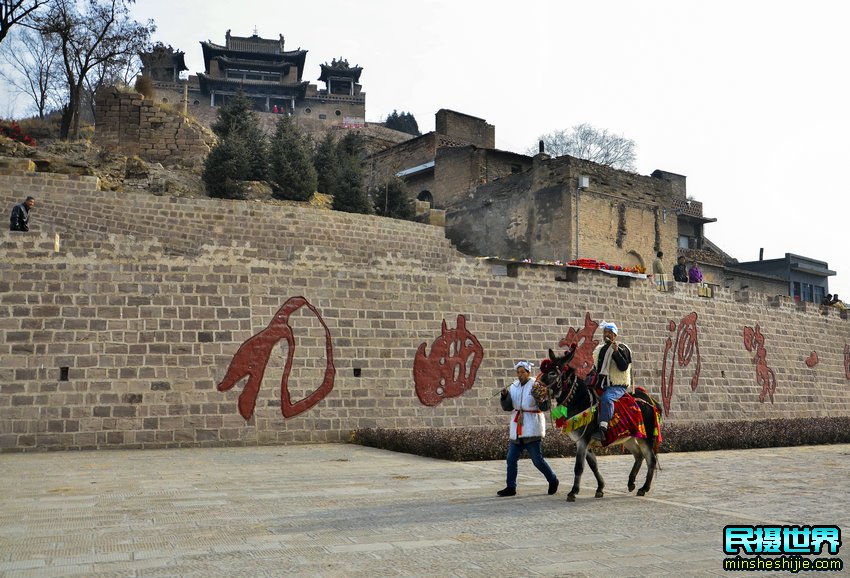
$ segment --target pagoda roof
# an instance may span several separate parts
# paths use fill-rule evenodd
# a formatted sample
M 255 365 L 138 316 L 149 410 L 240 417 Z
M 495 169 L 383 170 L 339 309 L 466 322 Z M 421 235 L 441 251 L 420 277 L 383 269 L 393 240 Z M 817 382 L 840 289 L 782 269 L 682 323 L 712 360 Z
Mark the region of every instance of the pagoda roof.
M 284 76 L 288 73 L 293 64 L 290 62 L 269 62 L 241 59 L 236 59 L 225 56 L 220 56 L 217 60 L 221 69 L 240 68 L 246 68 L 250 70 L 281 72 Z
M 332 77 L 352 79 L 354 82 L 358 82 L 363 68 L 358 66 L 349 67 L 347 60 L 333 60 L 331 64 L 325 63 L 321 65 L 321 74 L 318 80 L 326 82 Z
M 203 94 L 208 94 L 214 90 L 218 91 L 233 92 L 242 90 L 249 95 L 290 96 L 303 97 L 308 85 L 307 81 L 290 84 L 283 84 L 274 82 L 243 80 L 236 80 L 212 77 L 204 73 L 198 73 L 199 88 Z
M 232 36 L 230 29 L 225 34 L 226 42 L 226 46 L 231 49 L 247 52 L 282 53 L 284 46 L 284 36 L 280 34 L 278 39 L 268 39 L 260 37 L 256 33 L 249 37 Z
M 201 41 L 202 46 L 206 73 L 210 71 L 209 62 L 214 59 L 228 58 L 231 63 L 236 62 L 269 63 L 278 64 L 289 63 L 298 67 L 298 76 L 300 81 L 306 58 L 307 50 L 284 51 L 279 53 L 263 52 L 251 52 L 236 50 L 207 41 Z
M 140 52 L 139 56 L 144 68 L 155 68 L 162 65 L 167 62 L 173 66 L 179 71 L 189 70 L 185 63 L 185 53 L 178 50 L 175 51 L 171 46 L 165 46 L 158 43 L 151 51 L 145 52 Z

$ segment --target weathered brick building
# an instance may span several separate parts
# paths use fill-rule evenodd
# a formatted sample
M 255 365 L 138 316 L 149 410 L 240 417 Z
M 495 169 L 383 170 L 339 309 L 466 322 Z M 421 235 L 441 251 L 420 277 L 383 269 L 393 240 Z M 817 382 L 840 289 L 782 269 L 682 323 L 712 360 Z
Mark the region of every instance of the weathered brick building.
M 495 149 L 495 128 L 482 119 L 448 110 L 439 110 L 436 116 L 436 130 L 371 156 L 366 162 L 373 185 L 393 174 L 404 178 L 412 198 L 429 201 L 437 208 L 446 210 L 447 234 L 464 253 L 518 259 L 566 261 L 579 257 L 593 258 L 627 266 L 648 266 L 659 249 L 673 257 L 678 250 L 704 250 L 704 224 L 715 221 L 702 215 L 702 204 L 687 198 L 685 176 L 657 170 L 649 178 L 567 156 L 553 159 L 544 154 L 533 157 Z

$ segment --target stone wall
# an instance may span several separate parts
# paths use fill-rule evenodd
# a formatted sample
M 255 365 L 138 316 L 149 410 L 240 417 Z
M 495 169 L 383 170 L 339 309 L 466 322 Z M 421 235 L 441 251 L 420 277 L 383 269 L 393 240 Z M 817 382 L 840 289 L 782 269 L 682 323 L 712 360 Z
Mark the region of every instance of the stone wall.
M 437 133 L 451 136 L 463 142 L 482 148 L 495 149 L 495 129 L 494 125 L 487 124 L 485 120 L 472 116 L 446 109 L 441 109 L 436 113 L 435 128 Z
M 459 147 L 444 147 L 437 150 L 435 160 L 433 189 L 435 206 L 444 207 L 462 203 L 481 185 L 515 174 L 523 172 L 531 168 L 531 157 L 498 150 L 479 148 L 473 145 Z M 410 182 L 407 189 L 411 189 Z
M 716 291 L 712 299 L 699 297 L 695 287 L 677 284 L 673 293 L 660 293 L 647 281 L 589 271 L 519 264 L 503 267 L 457 254 L 437 227 L 370 217 L 254 203 L 177 199 L 99 191 L 95 182 L 36 173 L 0 174 L 0 199 L 7 208 L 28 193 L 37 196 L 32 233 L 0 233 L 0 452 L 40 449 L 133 448 L 344 441 L 356 427 L 412 427 L 507 426 L 493 393 L 512 379 L 512 362 L 519 358 L 537 359 L 589 319 L 617 321 L 623 339 L 634 351 L 636 381 L 667 402 L 669 420 L 683 421 L 850 415 L 848 321 L 833 311 L 821 316 L 816 309 L 751 293 Z M 470 389 L 430 407 L 420 402 L 416 387 L 436 395 L 456 385 L 454 373 L 438 381 L 441 367 L 452 367 L 452 353 L 443 365 L 433 349 L 459 326 L 475 336 L 484 355 Z M 262 352 L 270 353 L 252 416 L 246 421 L 238 412 L 239 395 L 265 361 Z M 414 363 L 426 363 L 434 382 L 414 377 Z M 291 328 L 293 355 L 287 368 L 288 332 L 278 323 L 285 318 Z M 766 393 L 757 376 L 775 376 L 775 391 Z M 236 387 L 221 393 L 215 385 L 232 378 Z M 282 377 L 288 375 L 288 397 L 281 396 Z M 662 376 L 670 379 L 662 396 Z
M 553 159 L 535 159 L 531 171 L 504 177 L 477 187 L 473 193 L 447 210 L 447 235 L 465 252 L 519 259 L 548 260 L 569 260 L 576 257 L 575 226 L 576 199 L 578 201 L 578 257 L 603 260 L 614 264 L 650 266 L 658 249 L 675 256 L 677 243 L 677 219 L 670 209 L 673 193 L 670 181 L 618 171 L 599 164 L 566 156 Z M 576 194 L 579 175 L 590 176 L 590 186 Z
M 434 161 L 439 134 L 432 132 L 404 142 L 368 157 L 365 162 L 364 173 L 368 186 L 375 186 L 392 178 L 397 172 L 413 168 Z M 429 171 L 423 180 L 417 181 L 415 185 L 408 186 L 408 189 L 414 199 L 421 190 L 433 190 L 433 171 Z
M 196 164 L 202 163 L 216 139 L 213 134 L 190 118 L 154 101 L 147 101 L 138 93 L 124 93 L 110 87 L 100 89 L 96 96 L 96 124 L 94 142 L 100 146 L 131 156 L 137 156 L 149 162 Z M 179 101 L 175 106 L 180 107 Z

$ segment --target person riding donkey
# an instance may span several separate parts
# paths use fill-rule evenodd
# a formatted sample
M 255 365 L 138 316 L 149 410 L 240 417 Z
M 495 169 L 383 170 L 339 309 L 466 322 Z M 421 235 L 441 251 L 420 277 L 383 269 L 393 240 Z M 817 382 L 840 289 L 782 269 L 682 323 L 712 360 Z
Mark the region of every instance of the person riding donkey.
M 593 353 L 594 365 L 598 375 L 597 386 L 602 388 L 600 399 L 599 429 L 592 435 L 592 439 L 597 440 L 601 442 L 605 440 L 608 427 L 614 413 L 614 402 L 622 397 L 632 385 L 631 373 L 632 357 L 631 351 L 628 346 L 617 341 L 619 331 L 615 323 L 602 323 L 603 343 L 597 346 Z

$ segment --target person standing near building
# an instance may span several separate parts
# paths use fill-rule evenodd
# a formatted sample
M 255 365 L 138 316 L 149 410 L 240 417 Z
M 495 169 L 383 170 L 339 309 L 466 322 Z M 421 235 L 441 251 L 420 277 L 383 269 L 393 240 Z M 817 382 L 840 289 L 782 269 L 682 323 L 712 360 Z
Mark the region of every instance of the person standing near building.
M 29 222 L 29 213 L 35 203 L 35 199 L 31 196 L 27 196 L 23 202 L 13 207 L 10 218 L 10 231 L 29 231 L 28 220 Z
M 593 440 L 604 441 L 609 424 L 614 412 L 614 402 L 623 396 L 631 386 L 631 373 L 632 355 L 628 346 L 617 341 L 619 331 L 615 323 L 602 323 L 603 343 L 597 346 L 593 353 L 594 365 L 600 378 L 598 384 L 604 389 L 599 402 L 599 429 L 591 435 Z
M 674 281 L 688 283 L 688 271 L 685 262 L 685 256 L 679 256 L 677 260 L 677 265 L 674 265 L 673 272 Z
M 527 361 L 520 361 L 515 364 L 517 379 L 508 387 L 501 390 L 501 406 L 503 410 L 512 412 L 510 424 L 510 438 L 507 456 L 507 466 L 506 487 L 496 493 L 499 497 L 516 496 L 518 461 L 523 451 L 527 450 L 534 465 L 545 477 L 549 484 L 548 495 L 556 494 L 560 482 L 556 475 L 544 458 L 542 452 L 542 439 L 545 435 L 545 416 L 542 412 L 550 409 L 551 400 L 539 403 L 531 394 L 536 380 L 530 376 L 532 365 Z
M 703 281 L 703 277 L 702 272 L 697 263 L 693 262 L 688 272 L 689 283 L 700 283 Z
M 652 272 L 654 276 L 663 275 L 664 273 L 664 268 L 662 260 L 663 256 L 663 251 L 657 251 L 656 258 L 653 262 L 652 268 Z
M 663 251 L 658 251 L 652 265 L 652 276 L 657 287 L 661 291 L 667 291 L 669 280 L 667 275 L 664 270 L 663 260 L 662 262 L 663 255 Z

